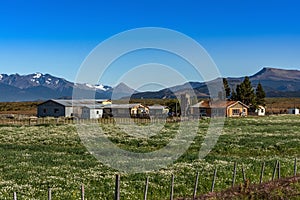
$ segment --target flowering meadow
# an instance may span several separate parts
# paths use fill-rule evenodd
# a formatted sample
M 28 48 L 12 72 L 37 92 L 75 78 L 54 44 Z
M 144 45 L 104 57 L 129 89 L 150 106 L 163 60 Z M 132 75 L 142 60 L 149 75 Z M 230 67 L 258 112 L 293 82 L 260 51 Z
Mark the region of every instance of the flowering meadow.
M 12 199 L 13 192 L 17 192 L 18 199 L 47 199 L 47 189 L 52 187 L 52 199 L 80 199 L 80 185 L 85 184 L 85 199 L 113 199 L 114 195 L 115 174 L 121 174 L 121 199 L 143 199 L 143 193 L 146 177 L 149 177 L 148 199 L 156 200 L 169 198 L 171 177 L 173 173 L 175 176 L 174 197 L 192 197 L 196 173 L 199 172 L 199 181 L 197 194 L 202 194 L 210 191 L 214 169 L 217 168 L 217 174 L 215 186 L 216 191 L 230 187 L 232 183 L 233 165 L 237 162 L 236 184 L 240 184 L 244 181 L 241 170 L 244 166 L 246 178 L 252 183 L 259 183 L 261 164 L 265 162 L 265 170 L 263 181 L 271 180 L 275 162 L 279 159 L 281 166 L 281 176 L 285 177 L 293 175 L 294 158 L 298 158 L 300 150 L 300 116 L 288 115 L 276 116 L 235 118 L 226 119 L 222 133 L 219 138 L 217 143 L 207 156 L 202 159 L 198 159 L 199 152 L 211 119 L 200 120 L 197 134 L 187 151 L 172 164 L 159 170 L 145 173 L 129 174 L 120 172 L 101 163 L 87 150 L 77 133 L 75 124 L 63 125 L 46 125 L 26 126 L 0 125 L 0 199 Z M 146 138 L 136 138 L 132 135 L 126 135 L 113 124 L 100 124 L 109 139 L 119 147 L 125 150 L 135 152 L 151 152 L 164 147 L 172 139 L 176 139 L 175 134 L 179 127 L 178 122 L 164 124 L 159 134 Z M 139 126 L 147 126 L 146 123 Z

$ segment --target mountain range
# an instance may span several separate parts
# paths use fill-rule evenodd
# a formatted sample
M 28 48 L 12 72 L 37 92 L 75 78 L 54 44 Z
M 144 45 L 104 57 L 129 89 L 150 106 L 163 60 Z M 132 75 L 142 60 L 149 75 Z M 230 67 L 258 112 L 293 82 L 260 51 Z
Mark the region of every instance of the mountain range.
M 267 97 L 300 97 L 300 70 L 289 70 L 274 68 L 266 67 L 261 70 L 255 74 L 249 77 L 253 87 L 256 88 L 257 84 L 261 83 L 263 87 Z M 180 85 L 158 91 L 152 92 L 145 92 L 137 93 L 133 94 L 131 98 L 137 99 L 142 98 L 176 98 L 176 95 L 187 92 L 188 88 L 193 88 L 195 94 L 198 98 L 202 98 L 209 97 L 209 92 L 206 84 L 212 83 L 217 80 L 213 80 L 207 83 L 201 82 L 190 82 Z M 244 77 L 228 77 L 227 80 L 231 89 L 235 89 L 237 85 L 241 83 L 244 79 Z
M 95 98 L 113 99 L 128 98 L 158 98 L 162 99 L 169 98 L 176 98 L 177 95 L 188 92 L 191 87 L 199 98 L 209 96 L 208 90 L 206 84 L 208 83 L 200 82 L 189 82 L 185 84 L 163 89 L 158 91 L 144 92 L 139 92 L 132 89 L 123 83 L 120 84 L 115 87 L 107 86 L 100 84 L 94 85 L 86 83 L 74 83 L 61 78 L 56 77 L 49 74 L 36 73 L 25 75 L 13 74 L 9 75 L 5 74 L 0 74 L 0 101 L 4 102 L 17 101 L 33 101 L 50 99 L 55 98 L 71 98 L 74 89 L 84 94 L 86 93 L 93 92 Z M 267 97 L 300 97 L 300 70 L 289 70 L 265 67 L 257 73 L 249 77 L 254 88 L 260 82 L 265 90 Z M 244 77 L 227 78 L 230 87 L 234 88 L 243 81 Z

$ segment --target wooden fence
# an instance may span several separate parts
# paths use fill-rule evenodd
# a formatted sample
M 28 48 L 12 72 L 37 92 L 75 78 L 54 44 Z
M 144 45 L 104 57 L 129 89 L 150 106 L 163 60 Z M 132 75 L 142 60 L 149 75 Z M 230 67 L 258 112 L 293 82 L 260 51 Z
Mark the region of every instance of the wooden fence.
M 89 119 L 83 119 L 61 118 L 32 118 L 14 119 L 10 119 L 0 118 L 0 125 L 25 125 L 29 126 L 36 125 L 53 125 L 74 124 L 80 124 L 97 123 L 108 124 L 119 123 L 124 124 L 145 123 L 162 123 L 166 122 L 169 123 L 174 122 L 178 122 L 186 119 L 181 118 L 177 117 L 178 118 L 168 118 L 164 119 L 156 118 L 149 119 L 131 118 L 111 118 Z
M 121 176 L 117 173 L 115 177 L 114 200 L 120 200 Z M 276 178 L 279 179 L 281 178 L 281 174 L 280 169 L 281 171 L 280 163 L 277 159 L 274 165 L 272 176 L 270 180 L 271 181 L 275 180 Z M 199 192 L 198 190 L 199 180 L 199 172 L 197 172 L 195 176 L 195 181 L 193 189 L 193 194 L 187 198 L 190 199 L 196 199 Z M 176 177 L 173 173 L 170 178 L 170 186 L 169 184 L 170 194 L 169 199 L 172 200 L 174 199 L 174 189 L 176 181 Z M 215 168 L 213 174 L 211 185 L 210 192 L 214 192 L 217 177 L 217 168 Z M 233 168 L 232 180 L 232 184 L 231 187 L 234 187 L 236 185 L 237 165 L 238 165 L 235 161 Z M 145 181 L 145 185 L 143 193 L 143 200 L 147 200 L 148 195 L 149 181 L 149 177 L 147 177 Z M 258 181 L 257 179 L 257 183 L 262 184 L 263 182 L 263 178 L 265 170 L 265 162 L 263 162 L 261 167 L 259 179 Z M 81 200 L 85 200 L 85 188 L 83 184 L 80 186 Z M 297 172 L 297 159 L 295 158 L 293 162 L 294 162 L 293 167 L 293 174 L 290 175 L 296 176 Z M 244 183 L 243 184 L 247 183 L 247 178 L 243 164 L 241 168 L 242 169 L 241 171 L 243 178 Z M 52 188 L 48 188 L 48 200 L 52 200 Z M 17 200 L 17 192 L 13 192 L 13 200 Z M 168 198 L 167 196 L 166 199 Z

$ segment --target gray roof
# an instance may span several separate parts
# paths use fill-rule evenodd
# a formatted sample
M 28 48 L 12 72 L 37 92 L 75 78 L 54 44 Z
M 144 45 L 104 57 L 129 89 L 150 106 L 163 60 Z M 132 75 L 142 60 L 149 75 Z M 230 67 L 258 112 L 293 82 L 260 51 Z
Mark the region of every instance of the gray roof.
M 85 105 L 87 106 L 83 106 L 83 108 L 96 109 L 103 109 L 104 107 L 104 105 Z
M 167 108 L 166 106 L 158 105 L 151 105 L 153 106 L 149 106 L 147 107 L 151 110 L 152 109 L 156 110 L 154 109 L 161 110 Z
M 43 103 L 49 102 L 48 101 L 52 101 L 62 105 L 66 107 L 79 107 L 90 106 L 94 106 L 98 104 L 101 104 L 102 106 L 102 102 L 109 100 L 107 99 L 86 99 L 74 100 L 58 99 L 51 99 Z
M 119 108 L 125 108 L 123 109 L 129 108 L 127 109 L 132 108 L 138 106 L 143 106 L 140 104 L 106 104 L 108 105 L 104 105 L 103 108 L 110 108 L 114 109 Z

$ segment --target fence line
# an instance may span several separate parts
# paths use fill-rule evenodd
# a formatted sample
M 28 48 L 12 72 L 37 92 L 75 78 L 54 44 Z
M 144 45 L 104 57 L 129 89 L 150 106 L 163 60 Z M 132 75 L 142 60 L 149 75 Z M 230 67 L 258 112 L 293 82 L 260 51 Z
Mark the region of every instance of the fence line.
M 150 123 L 165 123 L 165 122 L 169 123 L 183 121 L 190 120 L 192 119 L 185 119 L 178 117 L 176 118 L 167 118 L 163 119 L 157 118 L 146 119 L 138 118 L 110 118 L 88 119 L 83 119 L 61 118 L 30 118 L 18 119 L 8 119 L 0 118 L 0 125 L 25 125 L 29 126 L 40 125 L 51 125 L 82 124 L 96 123 L 107 124 L 114 124 L 116 123 L 121 124 Z
M 115 178 L 114 199 L 115 200 L 120 200 L 120 194 L 121 182 L 120 175 L 116 174 Z M 273 173 L 271 179 L 272 181 L 275 180 L 276 174 L 277 171 L 277 179 L 281 178 L 280 171 L 280 162 L 276 159 L 275 165 L 273 169 Z M 173 174 L 171 175 L 170 186 L 170 200 L 174 200 L 175 175 Z M 193 194 L 191 195 L 192 199 L 196 199 L 197 197 L 197 187 L 199 183 L 199 173 L 197 170 L 195 182 L 193 189 Z M 214 168 L 212 180 L 212 183 L 210 192 L 213 192 L 215 187 L 217 175 L 217 168 Z M 265 169 L 265 162 L 263 162 L 261 167 L 259 179 L 259 184 L 263 184 L 263 177 Z M 145 182 L 144 195 L 144 200 L 147 200 L 147 195 L 149 187 L 149 179 L 148 175 Z M 235 161 L 234 166 L 232 181 L 232 185 L 231 186 L 233 187 L 235 182 L 236 176 L 237 164 Z M 81 196 L 81 200 L 85 200 L 85 189 L 83 184 L 82 183 L 80 188 Z M 292 161 L 294 161 L 293 166 L 293 175 L 296 176 L 297 172 L 297 160 L 296 158 Z M 240 166 L 242 166 L 241 170 L 242 170 L 243 179 L 244 183 L 248 181 L 245 176 L 245 170 L 243 165 Z M 52 200 L 52 188 L 48 188 L 48 200 Z M 17 200 L 17 191 L 13 192 L 13 200 Z M 202 191 L 205 192 L 209 192 L 207 191 Z

